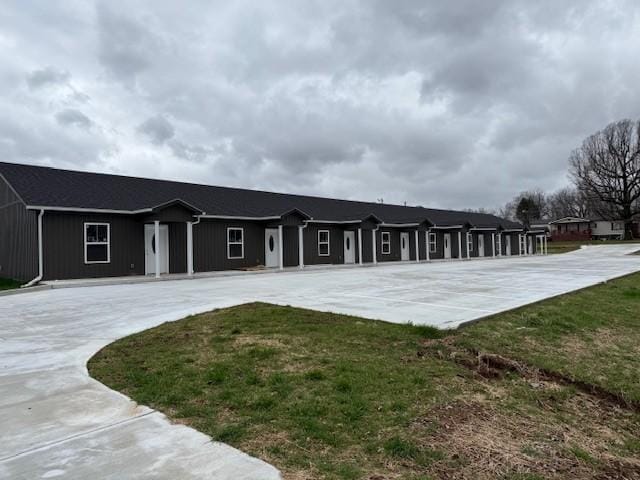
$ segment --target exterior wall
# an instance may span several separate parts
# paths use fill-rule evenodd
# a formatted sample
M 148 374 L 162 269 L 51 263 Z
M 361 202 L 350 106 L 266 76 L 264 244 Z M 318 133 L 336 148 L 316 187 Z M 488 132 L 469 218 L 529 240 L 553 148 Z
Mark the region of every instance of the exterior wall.
M 298 226 L 283 226 L 283 263 L 285 267 L 298 266 L 299 264 L 299 253 L 298 249 L 299 239 Z
M 361 229 L 362 236 L 362 240 L 363 262 L 366 263 L 373 263 L 373 230 L 369 229 Z
M 44 280 L 54 280 L 132 275 L 143 275 L 145 271 L 144 242 L 144 226 L 136 217 L 123 215 L 85 214 L 56 212 L 46 211 L 43 220 Z M 110 223 L 110 246 L 111 262 L 107 264 L 85 264 L 84 259 L 84 222 Z
M 182 222 L 182 223 L 168 223 L 169 243 L 169 273 L 187 273 L 187 254 L 186 223 Z
M 325 264 L 344 264 L 344 229 L 335 225 L 325 224 L 309 224 L 304 231 L 304 261 L 305 265 Z M 329 256 L 324 256 L 318 255 L 318 230 L 329 230 Z
M 618 238 L 624 238 L 624 221 L 596 221 L 592 223 L 592 236 L 595 237 Z
M 201 272 L 240 269 L 265 264 L 264 231 L 264 225 L 256 222 L 225 220 L 204 219 L 193 227 L 193 243 L 194 271 Z M 227 229 L 230 227 L 244 228 L 244 259 L 227 259 Z
M 376 233 L 377 251 L 377 262 L 394 261 L 401 261 L 400 240 L 400 231 L 396 229 L 384 227 L 380 227 Z M 390 254 L 382 254 L 382 243 L 381 236 L 382 232 L 390 232 Z
M 0 277 L 9 278 L 24 281 L 28 281 L 36 277 L 38 273 L 38 237 L 37 220 L 38 212 L 27 210 L 22 202 L 5 181 L 0 176 Z

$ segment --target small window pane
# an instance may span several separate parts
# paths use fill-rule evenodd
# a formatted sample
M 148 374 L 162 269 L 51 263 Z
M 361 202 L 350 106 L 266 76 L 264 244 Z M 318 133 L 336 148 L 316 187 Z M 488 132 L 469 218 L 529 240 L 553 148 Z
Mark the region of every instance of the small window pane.
M 229 246 L 229 253 L 231 258 L 238 257 L 238 258 L 242 257 L 242 245 L 240 244 L 232 244 L 230 245 Z
M 328 232 L 326 231 L 320 231 L 319 234 L 319 241 L 322 242 L 328 242 Z
M 242 241 L 242 230 L 236 229 L 230 229 L 229 232 L 229 242 L 241 243 Z
M 97 245 L 87 244 L 87 262 L 108 262 L 108 245 Z
M 319 245 L 319 251 L 320 255 L 328 255 L 329 253 L 329 248 L 328 244 L 324 243 Z

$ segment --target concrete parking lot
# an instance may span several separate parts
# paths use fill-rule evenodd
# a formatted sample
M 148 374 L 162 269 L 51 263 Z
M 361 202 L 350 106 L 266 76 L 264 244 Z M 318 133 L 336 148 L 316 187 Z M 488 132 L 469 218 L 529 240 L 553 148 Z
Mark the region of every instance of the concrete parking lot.
M 86 362 L 96 351 L 120 337 L 190 314 L 252 301 L 262 301 L 355 315 L 394 322 L 434 325 L 446 328 L 640 270 L 640 256 L 626 255 L 639 247 L 615 245 L 586 248 L 569 254 L 544 257 L 518 257 L 424 264 L 415 263 L 206 278 L 192 280 L 55 289 L 0 298 L 0 478 L 23 479 L 46 478 L 198 478 L 261 479 L 280 478 L 276 469 L 186 427 L 169 423 L 160 413 L 138 405 L 87 377 Z

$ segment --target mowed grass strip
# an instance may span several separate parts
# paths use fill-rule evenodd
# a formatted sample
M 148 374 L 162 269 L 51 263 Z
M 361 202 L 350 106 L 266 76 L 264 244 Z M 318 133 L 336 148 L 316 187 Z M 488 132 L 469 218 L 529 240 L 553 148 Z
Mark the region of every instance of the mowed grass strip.
M 469 349 L 498 354 L 522 361 L 532 366 L 559 373 L 579 381 L 598 386 L 629 401 L 640 405 L 640 274 L 634 274 L 605 284 L 562 296 L 495 316 L 460 330 L 456 336 L 456 344 Z
M 425 327 L 392 324 L 327 313 L 263 304 L 252 304 L 211 312 L 160 326 L 120 340 L 102 350 L 88 363 L 91 374 L 106 385 L 201 431 L 277 466 L 287 479 L 441 479 L 632 478 L 640 471 L 640 419 L 635 410 L 619 408 L 604 399 L 589 395 L 572 386 L 524 378 L 513 372 L 488 380 L 445 355 L 437 356 L 437 345 L 477 348 L 526 360 L 594 381 L 600 374 L 587 377 L 588 367 L 572 363 L 571 356 L 603 328 L 609 330 L 607 343 L 620 350 L 613 358 L 604 353 L 582 356 L 582 361 L 598 361 L 602 375 L 619 368 L 637 336 L 639 275 L 493 318 L 457 332 L 444 332 Z M 628 368 L 609 383 L 629 397 L 636 395 L 632 372 Z M 570 311 L 563 315 L 553 306 L 558 301 L 568 302 Z M 565 347 L 562 338 L 572 340 L 572 349 Z
M 21 282 L 11 279 L 4 278 L 0 278 L 0 291 L 2 290 L 6 290 L 19 288 L 22 284 Z

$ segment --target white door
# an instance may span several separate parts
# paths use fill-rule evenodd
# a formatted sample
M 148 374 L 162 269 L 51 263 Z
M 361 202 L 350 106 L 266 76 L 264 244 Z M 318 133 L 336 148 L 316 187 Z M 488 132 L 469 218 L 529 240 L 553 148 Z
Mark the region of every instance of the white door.
M 444 236 L 444 258 L 446 259 L 450 259 L 451 257 L 451 234 L 449 233 L 445 233 Z
M 344 264 L 355 264 L 355 231 L 344 231 Z
M 147 275 L 156 273 L 156 251 L 157 240 L 155 237 L 155 225 L 145 224 L 145 271 Z M 169 248 L 168 225 L 160 225 L 160 272 L 161 274 L 169 272 Z
M 270 268 L 271 267 L 279 267 L 279 255 L 278 251 L 279 245 L 279 234 L 278 229 L 267 228 L 265 231 L 265 266 Z
M 409 239 L 409 233 L 407 232 L 401 232 L 400 236 L 401 248 L 401 259 L 402 261 L 406 261 L 410 260 Z
M 478 233 L 478 255 L 479 257 L 483 257 L 485 256 L 484 239 L 484 234 L 480 233 L 479 235 Z
M 505 252 L 506 256 L 511 256 L 511 235 L 507 235 L 506 237 L 505 235 Z
M 531 255 L 533 254 L 533 243 L 532 238 L 530 235 L 528 238 L 528 254 Z

